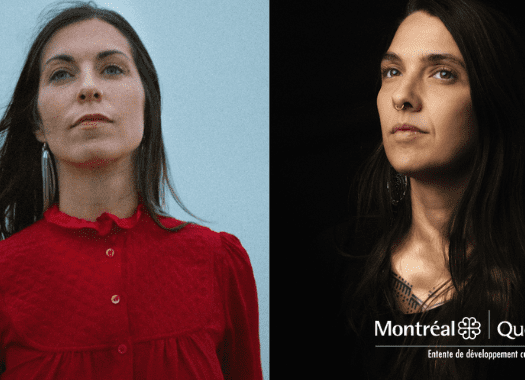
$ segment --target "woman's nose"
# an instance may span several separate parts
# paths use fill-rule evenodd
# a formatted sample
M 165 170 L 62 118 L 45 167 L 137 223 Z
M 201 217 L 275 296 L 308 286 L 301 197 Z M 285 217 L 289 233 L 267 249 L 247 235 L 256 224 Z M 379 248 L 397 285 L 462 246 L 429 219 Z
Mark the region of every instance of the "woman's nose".
M 401 110 L 420 111 L 422 107 L 422 100 L 420 94 L 419 83 L 416 77 L 403 76 L 398 78 L 398 86 L 392 94 L 392 104 L 397 110 Z
M 77 100 L 81 102 L 96 101 L 101 102 L 103 93 L 101 89 L 93 79 L 91 74 L 87 73 L 84 77 L 82 84 L 77 95 Z
M 80 92 L 78 96 L 78 100 L 81 101 L 100 101 L 102 97 L 102 93 L 100 90 L 96 89 L 87 89 L 85 90 Z

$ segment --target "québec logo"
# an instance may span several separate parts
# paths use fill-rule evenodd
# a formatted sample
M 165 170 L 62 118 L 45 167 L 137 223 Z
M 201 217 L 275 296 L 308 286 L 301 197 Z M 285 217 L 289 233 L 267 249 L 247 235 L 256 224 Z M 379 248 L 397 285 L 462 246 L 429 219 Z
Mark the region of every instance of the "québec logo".
M 475 337 L 481 333 L 481 324 L 473 317 L 464 317 L 462 321 L 458 323 L 458 333 L 465 339 L 475 339 Z

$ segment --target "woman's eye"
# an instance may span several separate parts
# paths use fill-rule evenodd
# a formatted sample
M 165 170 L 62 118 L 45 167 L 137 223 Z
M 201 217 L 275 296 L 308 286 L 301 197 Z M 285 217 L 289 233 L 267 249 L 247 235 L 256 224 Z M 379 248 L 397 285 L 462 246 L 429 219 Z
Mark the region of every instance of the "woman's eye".
M 68 79 L 69 75 L 70 76 L 72 75 L 68 72 L 64 70 L 59 70 L 55 72 L 54 72 L 50 78 L 50 81 L 58 81 L 66 79 Z
M 456 78 L 456 76 L 449 70 L 443 69 L 441 69 L 435 73 L 433 77 L 437 78 L 438 79 L 448 80 L 452 80 Z
M 112 65 L 107 67 L 104 70 L 104 72 L 110 75 L 118 75 L 123 74 L 123 70 L 118 67 L 119 66 Z
M 400 71 L 394 68 L 386 68 L 382 70 L 382 77 L 386 78 L 390 78 L 393 76 L 399 75 Z
M 51 82 L 56 81 L 60 81 L 68 79 L 72 77 L 72 74 L 65 70 L 58 70 L 51 75 L 50 80 Z M 110 66 L 105 67 L 102 72 L 103 74 L 111 76 L 117 76 L 122 74 L 125 72 L 119 67 L 114 65 L 110 65 Z

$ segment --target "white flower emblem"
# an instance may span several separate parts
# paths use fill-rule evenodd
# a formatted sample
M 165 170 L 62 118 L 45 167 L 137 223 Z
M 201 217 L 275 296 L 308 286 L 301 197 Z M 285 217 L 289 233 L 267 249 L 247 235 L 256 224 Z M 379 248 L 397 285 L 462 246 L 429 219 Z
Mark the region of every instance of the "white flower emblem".
M 459 334 L 463 336 L 463 339 L 475 339 L 475 337 L 481 333 L 481 328 L 480 330 L 481 324 L 473 317 L 464 317 L 462 321 L 458 323 L 458 330 Z

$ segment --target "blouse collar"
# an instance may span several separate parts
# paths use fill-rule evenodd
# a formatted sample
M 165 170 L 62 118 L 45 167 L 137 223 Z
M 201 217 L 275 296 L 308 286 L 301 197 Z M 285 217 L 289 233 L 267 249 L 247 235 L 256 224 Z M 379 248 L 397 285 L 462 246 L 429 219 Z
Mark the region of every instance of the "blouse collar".
M 44 216 L 45 220 L 56 225 L 66 228 L 75 229 L 87 228 L 96 230 L 100 236 L 107 235 L 115 224 L 122 229 L 131 229 L 139 222 L 144 206 L 139 195 L 139 203 L 134 215 L 128 218 L 119 218 L 112 214 L 105 212 L 93 222 L 71 216 L 59 210 L 59 204 L 55 203 L 45 211 Z

